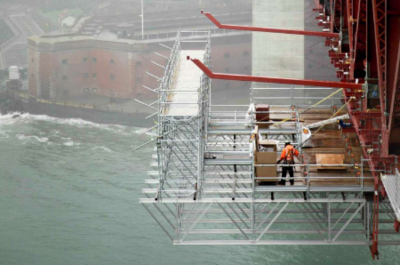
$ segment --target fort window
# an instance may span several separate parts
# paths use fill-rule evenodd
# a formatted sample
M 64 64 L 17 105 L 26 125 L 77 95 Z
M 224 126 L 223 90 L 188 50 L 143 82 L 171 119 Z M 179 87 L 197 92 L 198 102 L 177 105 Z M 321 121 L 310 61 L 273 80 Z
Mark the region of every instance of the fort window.
M 249 51 L 244 51 L 243 54 L 243 56 L 249 56 L 250 55 Z
M 84 78 L 88 78 L 89 77 L 89 73 L 84 73 L 83 76 Z
M 142 79 L 143 78 L 140 77 L 136 78 L 136 81 L 139 83 L 143 82 L 142 81 Z
M 137 61 L 136 64 L 136 65 L 140 66 L 138 65 L 141 65 L 141 61 Z
M 225 70 L 226 73 L 229 73 L 230 71 L 229 67 L 228 69 L 227 67 Z
M 62 62 L 63 65 L 67 65 L 68 64 L 68 60 L 67 59 L 63 59 Z
M 110 76 L 110 80 L 115 80 L 115 75 L 111 74 Z
M 97 77 L 97 73 L 93 73 L 93 76 L 92 74 L 93 79 L 96 79 Z
M 93 57 L 92 60 L 93 63 L 97 63 L 97 58 Z
M 113 64 L 115 63 L 114 59 L 110 59 L 110 63 Z
M 113 90 L 114 89 L 110 90 L 110 95 L 113 96 L 115 95 L 115 91 Z
M 226 58 L 230 58 L 230 52 L 229 54 L 228 52 L 224 54 L 225 59 Z
M 84 57 L 83 60 L 83 62 L 87 62 L 88 58 L 86 57 Z
M 31 60 L 32 64 L 34 61 L 33 57 Z
M 97 88 L 92 88 L 92 92 L 95 93 L 97 93 Z
M 62 78 L 64 81 L 68 79 L 68 78 L 65 74 Z
M 84 94 L 88 94 L 89 92 L 89 88 L 84 88 L 83 91 Z

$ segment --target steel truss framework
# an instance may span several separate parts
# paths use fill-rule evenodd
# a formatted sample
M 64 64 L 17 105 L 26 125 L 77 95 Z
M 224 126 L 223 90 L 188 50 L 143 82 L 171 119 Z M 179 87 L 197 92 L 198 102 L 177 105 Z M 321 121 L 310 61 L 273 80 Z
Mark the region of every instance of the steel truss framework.
M 176 245 L 367 245 L 371 244 L 370 234 L 372 225 L 371 215 L 372 203 L 365 200 L 362 193 L 352 192 L 346 193 L 347 198 L 343 200 L 341 192 L 326 192 L 310 193 L 310 198 L 305 201 L 301 192 L 293 192 L 279 193 L 279 197 L 271 201 L 269 191 L 255 196 L 251 194 L 232 200 L 231 193 L 212 198 L 204 198 L 199 202 L 190 198 L 172 199 L 163 199 L 163 203 L 154 203 L 154 199 L 141 199 L 142 203 L 168 236 Z M 381 245 L 387 245 L 400 244 L 397 238 L 392 235 L 396 233 L 392 227 L 393 212 L 388 203 L 383 203 L 379 213 L 387 218 L 381 219 Z M 229 179 L 224 182 L 229 184 Z M 238 183 L 245 183 L 243 180 Z
M 201 189 L 201 181 L 199 181 L 203 170 L 203 164 L 204 144 L 202 140 L 207 130 L 206 126 L 207 114 L 209 110 L 209 100 L 210 79 L 205 76 L 199 76 L 200 82 L 200 86 L 194 93 L 199 94 L 198 99 L 196 103 L 178 102 L 171 100 L 171 95 L 182 94 L 187 95 L 194 91 L 174 91 L 172 87 L 179 77 L 178 74 L 178 66 L 181 62 L 181 44 L 180 35 L 179 33 L 171 51 L 171 55 L 165 68 L 165 73 L 157 90 L 159 93 L 158 105 L 159 104 L 158 112 L 157 141 L 155 160 L 152 164 L 158 177 L 157 183 L 148 180 L 148 184 L 157 184 L 155 199 L 160 200 L 165 197 L 167 198 L 174 197 L 178 198 L 196 195 Z M 168 109 L 173 105 L 178 105 L 181 104 L 192 104 L 196 105 L 198 109 L 197 113 L 188 116 L 184 111 L 173 115 L 168 114 Z M 210 32 L 206 32 L 206 44 L 203 62 L 210 66 Z M 144 193 L 152 193 L 154 190 L 149 190 Z

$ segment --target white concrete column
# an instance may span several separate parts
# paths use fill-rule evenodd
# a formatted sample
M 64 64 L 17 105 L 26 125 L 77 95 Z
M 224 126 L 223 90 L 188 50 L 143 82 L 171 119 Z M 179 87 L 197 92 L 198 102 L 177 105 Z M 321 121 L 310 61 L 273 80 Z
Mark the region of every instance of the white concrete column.
M 275 77 L 304 79 L 304 36 L 271 33 L 253 32 L 252 57 L 252 69 L 253 75 Z M 304 0 L 253 0 L 253 26 L 290 29 L 304 30 Z M 259 87 L 276 87 L 276 85 L 270 84 L 255 84 Z

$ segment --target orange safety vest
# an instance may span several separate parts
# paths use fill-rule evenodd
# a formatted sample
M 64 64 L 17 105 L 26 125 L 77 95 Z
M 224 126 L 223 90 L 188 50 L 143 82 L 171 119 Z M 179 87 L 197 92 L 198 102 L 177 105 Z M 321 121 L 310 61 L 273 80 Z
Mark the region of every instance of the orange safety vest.
M 287 145 L 283 150 L 280 159 L 285 161 L 289 163 L 293 163 L 294 161 L 294 155 L 297 156 L 298 156 L 299 152 L 295 149 L 294 148 L 292 145 Z

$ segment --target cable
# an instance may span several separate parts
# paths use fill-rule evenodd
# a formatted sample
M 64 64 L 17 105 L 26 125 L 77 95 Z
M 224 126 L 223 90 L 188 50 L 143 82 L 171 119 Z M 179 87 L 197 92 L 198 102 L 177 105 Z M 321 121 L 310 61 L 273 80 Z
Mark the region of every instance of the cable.
M 309 108 L 305 110 L 300 113 L 299 114 L 299 115 L 303 114 L 307 111 L 310 110 L 315 107 L 322 103 L 328 99 L 335 95 L 343 90 L 343 88 L 342 88 L 338 90 L 321 100 Z M 279 125 L 279 124 L 287 121 L 293 118 L 287 118 L 289 119 L 285 119 L 279 122 L 272 124 L 272 126 L 274 126 Z

